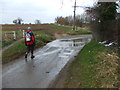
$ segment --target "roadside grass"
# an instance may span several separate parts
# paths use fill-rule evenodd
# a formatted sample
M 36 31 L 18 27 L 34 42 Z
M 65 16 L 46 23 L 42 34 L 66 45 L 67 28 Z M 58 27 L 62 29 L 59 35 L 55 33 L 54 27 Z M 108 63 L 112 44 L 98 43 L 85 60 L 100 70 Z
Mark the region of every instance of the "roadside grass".
M 43 46 L 49 42 L 51 42 L 54 38 L 53 37 L 49 35 L 44 33 L 40 34 L 35 32 L 36 44 L 37 49 L 38 48 L 42 46 Z
M 73 35 L 86 34 L 92 34 L 92 32 L 88 30 L 84 30 L 81 29 L 77 30 L 72 30 L 68 31 L 68 34 Z
M 118 79 L 118 74 L 120 74 L 116 71 L 118 71 L 118 64 L 119 58 L 118 58 L 116 50 L 112 48 L 108 47 L 106 47 L 94 41 L 92 41 L 84 47 L 73 62 L 70 66 L 70 67 L 67 73 L 67 79 L 65 81 L 64 87 L 67 88 L 112 88 L 119 87 L 120 81 Z
M 2 54 L 2 63 L 4 64 L 14 60 L 15 59 L 19 58 L 21 55 L 24 55 L 27 49 L 27 47 L 26 47 L 23 39 L 21 40 L 17 43 L 4 51 Z M 42 34 L 40 35 L 36 35 L 36 44 L 35 48 L 37 48 L 41 47 L 46 44 L 46 43 L 51 41 L 53 38 L 50 36 L 46 34 Z
M 2 44 L 1 42 L 0 47 L 4 48 L 4 47 L 9 45 L 13 43 L 14 41 L 15 40 L 10 40 L 8 41 L 2 41 Z
M 45 43 L 47 43 L 51 41 L 52 40 L 54 39 L 50 36 L 44 33 L 42 34 L 41 34 L 39 38 L 41 38 L 39 39 Z
M 21 40 L 21 41 L 14 45 L 9 48 L 2 53 L 2 62 L 3 64 L 11 61 L 14 59 L 19 58 L 17 57 L 21 56 L 21 54 L 25 53 L 26 49 L 25 45 L 23 40 Z

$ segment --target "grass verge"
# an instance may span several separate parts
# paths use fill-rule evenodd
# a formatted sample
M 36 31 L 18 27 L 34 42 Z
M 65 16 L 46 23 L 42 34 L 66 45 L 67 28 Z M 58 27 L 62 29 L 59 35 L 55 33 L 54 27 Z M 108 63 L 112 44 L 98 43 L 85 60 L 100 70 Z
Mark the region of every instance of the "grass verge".
M 68 31 L 69 36 L 70 35 L 74 35 L 85 34 L 92 34 L 92 32 L 88 30 L 84 30 L 80 29 L 81 30 L 74 30 L 76 31 L 72 30 Z
M 111 47 L 106 47 L 94 41 L 92 41 L 84 47 L 78 55 L 76 59 L 71 65 L 67 73 L 67 80 L 66 78 L 64 87 L 67 88 L 112 88 L 119 87 L 120 81 L 118 79 L 118 74 L 120 74 L 116 71 L 118 71 L 118 64 L 119 58 L 118 58 L 116 50 L 109 48 Z
M 15 40 L 10 40 L 8 41 L 2 41 L 2 44 L 1 42 L 0 47 L 4 48 L 4 47 L 9 45 L 13 43 L 14 41 Z
M 21 41 L 14 45 L 9 48 L 2 53 L 2 62 L 3 64 L 9 62 L 18 57 L 22 54 L 25 53 L 26 49 L 25 45 L 23 40 L 21 40 Z

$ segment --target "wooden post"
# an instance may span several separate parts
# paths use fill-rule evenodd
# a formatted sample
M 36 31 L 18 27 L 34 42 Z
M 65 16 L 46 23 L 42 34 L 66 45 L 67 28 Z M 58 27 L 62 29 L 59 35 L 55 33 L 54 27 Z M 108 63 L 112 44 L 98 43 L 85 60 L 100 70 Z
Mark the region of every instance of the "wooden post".
M 77 29 L 75 27 L 77 26 L 75 25 L 76 21 L 75 17 L 76 15 L 76 0 L 75 0 L 74 9 L 73 13 L 74 11 L 74 19 L 73 26 L 73 30 Z
M 16 40 L 16 32 L 14 30 L 13 33 L 14 40 Z
M 25 30 L 23 30 L 23 38 L 25 34 Z

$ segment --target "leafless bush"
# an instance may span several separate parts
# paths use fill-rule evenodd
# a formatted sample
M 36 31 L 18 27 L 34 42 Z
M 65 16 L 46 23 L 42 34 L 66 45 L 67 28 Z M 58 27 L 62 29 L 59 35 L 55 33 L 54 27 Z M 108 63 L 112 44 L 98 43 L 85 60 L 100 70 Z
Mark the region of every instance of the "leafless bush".
M 101 41 L 105 40 L 110 42 L 113 41 L 117 41 L 118 39 L 118 22 L 115 20 L 111 20 L 109 21 L 99 22 L 95 23 L 97 22 L 94 23 L 94 21 L 91 25 L 91 27 L 93 31 L 93 35 L 96 39 Z

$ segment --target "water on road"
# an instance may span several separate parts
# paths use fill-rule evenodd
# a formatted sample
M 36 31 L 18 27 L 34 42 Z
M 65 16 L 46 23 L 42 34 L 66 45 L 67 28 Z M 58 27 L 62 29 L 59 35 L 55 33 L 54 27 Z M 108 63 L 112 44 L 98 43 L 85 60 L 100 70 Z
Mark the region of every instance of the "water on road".
M 2 87 L 5 88 L 47 88 L 49 85 L 56 77 L 62 69 L 68 63 L 70 59 L 77 55 L 78 53 L 82 48 L 82 47 L 90 41 L 92 36 L 90 35 L 81 35 L 83 36 L 76 37 L 72 37 L 68 38 L 60 39 L 55 40 L 47 44 L 47 45 L 40 49 L 35 51 L 35 59 L 31 60 L 29 54 L 28 61 L 29 62 L 25 62 L 24 57 L 22 57 L 15 61 L 10 63 L 3 66 L 2 83 Z

